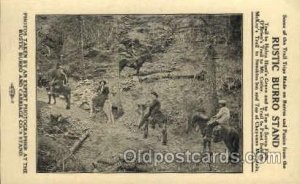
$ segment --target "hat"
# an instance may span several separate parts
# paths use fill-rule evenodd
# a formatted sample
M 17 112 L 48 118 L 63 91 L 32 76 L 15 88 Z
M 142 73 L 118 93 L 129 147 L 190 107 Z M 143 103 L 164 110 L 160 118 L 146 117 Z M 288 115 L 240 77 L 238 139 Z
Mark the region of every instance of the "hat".
M 220 104 L 224 104 L 225 106 L 226 102 L 225 100 L 219 100 L 218 104 L 219 103 Z
M 151 91 L 151 94 L 157 97 L 158 97 L 158 94 L 157 93 L 153 91 L 152 93 Z
M 107 85 L 107 81 L 105 80 L 100 80 L 99 83 L 101 84 L 103 81 L 105 85 L 106 83 Z

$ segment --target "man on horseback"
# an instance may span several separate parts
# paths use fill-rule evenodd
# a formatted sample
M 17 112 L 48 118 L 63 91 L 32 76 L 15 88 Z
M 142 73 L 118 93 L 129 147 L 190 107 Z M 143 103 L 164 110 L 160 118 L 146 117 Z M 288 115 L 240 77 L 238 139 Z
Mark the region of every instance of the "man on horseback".
M 49 100 L 48 103 L 51 104 L 51 97 L 53 97 L 55 105 L 56 101 L 55 97 L 59 94 L 64 96 L 67 103 L 67 107 L 65 108 L 69 109 L 70 107 L 71 89 L 67 84 L 68 80 L 68 78 L 63 68 L 60 64 L 61 63 L 57 63 L 55 67 L 56 68 L 51 69 L 47 74 L 49 83 L 46 88 L 46 89 L 48 93 Z
M 226 105 L 226 101 L 224 100 L 220 100 L 219 102 L 220 108 L 217 114 L 214 116 L 212 118 L 208 123 L 207 127 L 207 131 L 205 136 L 207 139 L 211 139 L 215 142 L 218 142 L 223 140 L 229 152 L 229 156 L 230 162 L 236 163 L 238 157 L 237 157 L 239 153 L 239 134 L 236 129 L 232 128 L 234 127 L 229 126 L 230 112 L 230 111 Z M 233 157 L 234 155 L 235 153 L 235 157 Z
M 220 108 L 217 114 L 212 117 L 207 124 L 206 133 L 205 137 L 211 138 L 213 129 L 218 125 L 229 125 L 230 114 L 230 110 L 226 107 L 226 101 L 224 100 L 219 100 L 218 105 L 219 103 Z
M 217 114 L 215 115 L 208 121 L 206 126 L 204 127 L 206 128 L 202 128 L 202 133 L 204 137 L 204 150 L 206 147 L 210 151 L 211 140 L 213 135 L 213 131 L 216 126 L 219 125 L 229 125 L 230 111 L 226 106 L 226 101 L 224 100 L 220 100 L 219 103 L 220 108 Z M 207 119 L 201 118 L 203 119 L 201 120 L 209 120 Z M 199 123 L 202 124 L 204 123 Z
M 156 118 L 155 119 L 156 115 L 157 115 L 161 113 L 160 111 L 161 105 L 159 100 L 158 99 L 158 94 L 155 92 L 151 92 L 152 97 L 152 101 L 150 105 L 149 106 L 149 110 L 142 119 L 139 125 L 139 129 L 140 128 L 147 122 L 145 121 L 153 120 L 151 121 L 152 127 L 155 127 L 155 125 L 156 124 L 152 123 Z
M 159 126 L 159 128 L 162 128 L 162 132 L 161 130 L 162 136 L 162 144 L 165 145 L 167 144 L 167 119 L 165 115 L 161 112 L 161 104 L 158 98 L 159 97 L 157 93 L 155 92 L 151 92 L 152 97 L 152 101 L 150 105 L 149 104 L 149 109 L 147 113 L 143 116 L 138 127 L 140 128 L 143 127 L 144 133 L 144 138 L 147 138 L 148 134 L 148 127 L 150 123 L 152 125 L 150 126 L 154 129 L 157 123 Z
M 192 126 L 198 125 L 202 133 L 203 137 L 203 151 L 211 153 L 211 141 L 218 142 L 223 141 L 228 149 L 230 162 L 236 163 L 239 153 L 239 145 L 240 139 L 238 131 L 234 127 L 229 126 L 230 112 L 226 105 L 226 100 L 220 100 L 219 102 L 220 108 L 217 114 L 210 119 L 206 116 L 204 111 L 197 112 L 192 115 L 189 119 L 188 126 L 188 131 Z
M 51 86 L 55 88 L 55 87 L 58 88 L 62 86 L 67 84 L 68 80 L 66 73 L 65 73 L 63 68 L 60 63 L 57 63 L 55 68 L 51 70 L 49 74 L 51 76 L 49 76 L 51 81 L 50 82 Z
M 214 120 L 208 123 L 208 129 L 209 127 L 211 133 L 211 137 L 214 142 L 218 142 L 223 140 L 228 150 L 229 154 L 229 160 L 230 162 L 235 164 L 239 162 L 239 157 L 240 137 L 239 133 L 234 127 L 230 126 L 229 122 L 230 116 L 230 111 L 226 106 L 226 101 L 224 100 L 220 100 L 219 103 L 221 107 L 219 111 L 213 118 L 215 118 Z
M 226 101 L 224 100 L 220 100 L 219 103 L 220 108 L 218 112 L 215 116 L 212 117 L 212 121 L 209 122 L 208 125 L 216 125 L 218 124 L 229 125 L 230 113 L 230 111 L 226 105 Z

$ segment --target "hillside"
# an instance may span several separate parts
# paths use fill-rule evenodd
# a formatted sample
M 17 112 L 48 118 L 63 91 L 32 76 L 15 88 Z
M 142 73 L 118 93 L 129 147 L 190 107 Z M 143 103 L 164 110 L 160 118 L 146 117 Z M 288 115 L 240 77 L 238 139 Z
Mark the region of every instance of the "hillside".
M 70 78 L 70 83 L 72 90 L 71 110 L 67 111 L 61 101 L 56 105 L 47 105 L 46 91 L 38 89 L 39 120 L 38 125 L 38 135 L 39 145 L 59 144 L 64 155 L 65 149 L 75 143 L 64 136 L 57 138 L 57 133 L 46 132 L 48 136 L 54 134 L 54 139 L 45 136 L 45 127 L 49 126 L 51 114 L 60 114 L 64 117 L 68 117 L 75 125 L 68 125 L 67 130 L 79 126 L 86 126 L 73 131 L 80 134 L 87 128 L 93 130 L 89 137 L 75 155 L 77 163 L 62 171 L 92 171 L 92 163 L 96 161 L 99 172 L 125 171 L 116 165 L 119 161 L 118 155 L 127 148 L 135 149 L 167 151 L 173 152 L 187 150 L 202 151 L 202 138 L 199 132 L 192 131 L 186 134 L 188 117 L 195 111 L 202 108 L 211 116 L 218 109 L 211 100 L 225 99 L 231 112 L 231 125 L 241 129 L 242 98 L 241 94 L 242 60 L 241 21 L 239 16 L 177 15 L 140 15 L 94 16 L 37 16 L 37 57 L 38 73 L 45 73 L 57 63 L 61 63 Z M 98 114 L 95 119 L 88 116 L 88 107 L 80 107 L 85 89 L 94 90 L 100 79 L 106 79 L 112 95 L 111 99 L 115 106 L 122 108 L 123 113 L 116 121 L 115 125 L 105 124 L 106 120 L 103 114 Z M 168 119 L 168 146 L 161 146 L 159 131 L 149 129 L 149 139 L 142 139 L 142 131 L 137 128 L 140 117 L 136 111 L 139 104 L 148 103 L 150 91 L 157 91 L 161 104 L 161 109 Z M 135 165 L 135 170 L 155 172 L 160 171 L 191 172 L 205 172 L 210 171 L 206 165 L 168 165 L 164 164 L 158 167 L 151 165 Z M 228 172 L 236 172 L 242 170 L 240 165 L 230 167 L 223 164 L 217 164 L 214 170 Z M 225 149 L 225 144 L 218 143 L 213 146 L 214 151 Z M 210 68 L 212 59 L 215 64 L 215 72 Z M 55 172 L 61 172 L 62 168 L 59 164 Z M 43 172 L 49 171 L 46 167 L 42 167 Z

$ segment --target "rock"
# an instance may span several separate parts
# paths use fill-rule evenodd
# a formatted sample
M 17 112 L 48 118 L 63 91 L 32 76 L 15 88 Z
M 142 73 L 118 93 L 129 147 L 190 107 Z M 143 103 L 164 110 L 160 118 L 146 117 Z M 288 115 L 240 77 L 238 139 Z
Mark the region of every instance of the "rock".
M 90 110 L 90 106 L 86 103 L 83 104 L 79 107 L 83 109 L 86 110 Z
M 53 133 L 63 133 L 63 131 L 57 126 L 53 126 L 52 131 L 53 129 Z
M 132 80 L 135 82 L 139 82 L 139 77 L 137 76 L 133 76 Z

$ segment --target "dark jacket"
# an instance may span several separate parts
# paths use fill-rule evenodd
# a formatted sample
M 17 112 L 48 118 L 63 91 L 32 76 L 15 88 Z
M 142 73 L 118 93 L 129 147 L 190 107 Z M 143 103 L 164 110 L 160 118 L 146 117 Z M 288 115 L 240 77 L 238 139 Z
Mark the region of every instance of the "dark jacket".
M 101 94 L 107 96 L 108 96 L 109 92 L 109 87 L 105 86 L 104 86 Z M 100 92 L 102 87 L 103 86 L 100 86 L 97 88 L 97 92 Z M 99 93 L 99 95 L 100 95 L 100 94 Z
M 149 116 L 153 116 L 158 113 L 160 112 L 161 104 L 157 99 L 154 99 L 150 105 L 149 108 Z

